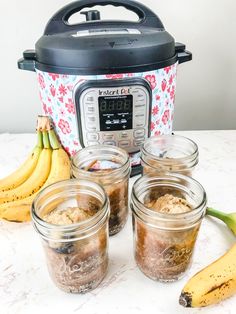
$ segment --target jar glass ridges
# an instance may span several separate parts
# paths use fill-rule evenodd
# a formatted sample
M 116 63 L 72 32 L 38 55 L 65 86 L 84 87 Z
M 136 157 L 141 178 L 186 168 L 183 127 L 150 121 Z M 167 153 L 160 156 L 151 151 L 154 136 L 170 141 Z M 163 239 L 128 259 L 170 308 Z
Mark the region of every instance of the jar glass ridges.
M 128 154 L 124 150 L 114 146 L 100 145 L 86 147 L 79 151 L 74 157 L 72 163 L 72 172 L 74 177 L 93 181 L 101 184 L 104 188 L 108 196 L 110 205 L 109 234 L 113 235 L 117 233 L 122 229 L 126 222 L 128 214 L 128 187 L 130 172 L 130 163 Z
M 152 137 L 147 140 L 144 144 L 141 151 L 141 161 L 143 169 L 144 174 L 154 175 L 158 173 L 169 172 L 173 172 L 191 176 L 194 169 L 198 163 L 198 159 L 199 155 L 198 148 L 197 144 L 191 140 L 185 137 L 177 135 L 159 135 L 161 136 Z
M 55 284 L 61 289 L 67 292 L 78 293 L 84 293 L 97 287 L 104 277 L 107 271 L 108 263 L 108 222 L 109 214 L 108 201 L 104 189 L 96 183 L 83 180 L 66 180 L 54 184 L 46 188 L 37 196 L 32 205 L 32 218 L 35 229 L 40 234 L 46 256 L 48 268 L 51 277 Z M 64 224 L 67 219 L 73 219 L 74 216 L 67 215 L 69 209 L 73 214 L 73 209 L 77 210 L 82 216 L 86 215 L 86 219 L 74 223 Z M 50 222 L 43 220 L 57 212 L 56 221 Z
M 190 266 L 196 239 L 198 234 L 202 219 L 205 213 L 206 203 L 206 195 L 204 190 L 200 184 L 190 177 L 178 174 L 167 174 L 160 177 L 148 176 L 146 175 L 136 181 L 133 187 L 131 199 L 131 207 L 133 215 L 134 243 L 134 252 L 137 265 L 144 274 L 152 279 L 162 281 L 175 281 L 182 277 L 186 271 Z M 183 213 L 180 212 L 175 214 L 171 213 L 159 212 L 147 206 L 150 202 L 166 195 L 180 199 L 191 205 L 191 210 Z

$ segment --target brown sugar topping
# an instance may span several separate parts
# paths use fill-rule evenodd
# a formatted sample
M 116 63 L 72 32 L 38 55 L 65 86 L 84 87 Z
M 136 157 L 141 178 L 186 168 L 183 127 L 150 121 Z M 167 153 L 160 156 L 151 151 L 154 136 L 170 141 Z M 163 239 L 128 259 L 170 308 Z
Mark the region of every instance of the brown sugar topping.
M 152 201 L 145 204 L 148 208 L 150 208 L 155 211 L 162 213 L 175 214 L 181 213 L 188 212 L 192 209 L 190 205 L 185 199 L 171 195 L 172 194 L 165 194 L 165 195 L 153 200 Z
M 78 207 L 69 207 L 65 209 L 63 209 L 57 208 L 49 213 L 43 216 L 43 220 L 49 223 L 57 225 L 66 225 L 80 222 L 90 218 L 91 216 L 91 212 L 87 212 L 87 211 Z

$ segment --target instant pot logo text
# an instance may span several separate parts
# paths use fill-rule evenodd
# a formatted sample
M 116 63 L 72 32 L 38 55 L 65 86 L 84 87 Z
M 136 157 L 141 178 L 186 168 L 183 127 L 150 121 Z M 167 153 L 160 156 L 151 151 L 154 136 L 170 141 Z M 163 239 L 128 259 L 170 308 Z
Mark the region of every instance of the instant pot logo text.
M 99 96 L 110 96 L 121 95 L 125 95 L 130 94 L 130 88 L 119 88 L 121 89 L 112 90 L 106 89 L 108 90 L 99 90 Z

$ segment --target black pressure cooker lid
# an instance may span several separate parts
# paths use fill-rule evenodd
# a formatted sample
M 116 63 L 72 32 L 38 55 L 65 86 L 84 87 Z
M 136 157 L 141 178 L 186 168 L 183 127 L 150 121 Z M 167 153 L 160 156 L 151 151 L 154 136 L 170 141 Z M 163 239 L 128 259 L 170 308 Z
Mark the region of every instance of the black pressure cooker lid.
M 45 29 L 44 34 L 37 42 L 35 47 L 35 51 L 26 51 L 23 58 L 28 61 L 33 59 L 36 68 L 44 71 L 58 73 L 74 73 L 95 74 L 110 73 L 146 71 L 152 68 L 161 68 L 174 63 L 178 60 L 176 51 L 184 51 L 185 47 L 180 45 L 176 45 L 173 37 L 165 30 L 163 25 L 157 15 L 145 6 L 135 1 L 127 0 L 81 0 L 72 3 L 64 7 L 55 14 L 49 21 Z M 136 13 L 139 17 L 139 22 L 106 20 L 101 20 L 99 11 L 93 10 L 85 12 L 80 12 L 86 15 L 86 22 L 75 24 L 69 24 L 68 19 L 75 13 L 80 11 L 85 8 L 97 5 L 110 5 L 117 6 L 122 6 Z M 20 61 L 18 64 L 20 68 L 27 69 L 27 64 L 21 66 Z

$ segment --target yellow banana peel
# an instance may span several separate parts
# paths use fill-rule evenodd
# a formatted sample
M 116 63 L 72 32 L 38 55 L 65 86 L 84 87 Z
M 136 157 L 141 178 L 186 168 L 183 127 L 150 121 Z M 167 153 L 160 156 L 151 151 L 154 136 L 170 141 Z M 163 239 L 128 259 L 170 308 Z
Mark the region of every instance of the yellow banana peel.
M 218 259 L 193 276 L 187 283 L 184 287 L 181 293 L 179 301 L 180 304 L 186 307 L 203 307 L 221 302 L 223 300 L 235 294 L 236 294 L 236 244 L 222 256 Z
M 70 159 L 65 151 L 60 145 L 55 135 L 54 130 L 49 132 L 50 142 L 54 148 L 52 152 L 51 167 L 49 175 L 46 181 L 40 189 L 32 195 L 28 197 L 18 200 L 6 203 L 0 205 L 0 218 L 5 219 L 11 221 L 15 221 L 22 222 L 29 221 L 31 218 L 30 212 L 32 203 L 36 195 L 43 189 L 49 185 L 59 181 L 65 180 L 70 178 Z

